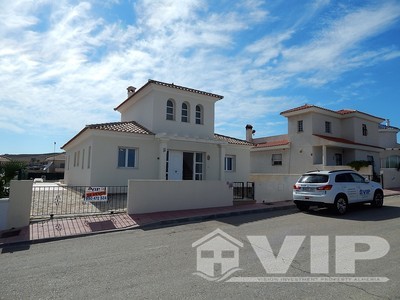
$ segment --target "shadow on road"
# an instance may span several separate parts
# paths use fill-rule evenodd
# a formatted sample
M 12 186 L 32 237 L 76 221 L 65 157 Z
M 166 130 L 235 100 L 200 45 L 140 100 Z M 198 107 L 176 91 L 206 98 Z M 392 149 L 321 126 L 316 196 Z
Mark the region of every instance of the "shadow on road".
M 385 205 L 381 208 L 374 208 L 367 204 L 354 204 L 349 207 L 348 212 L 344 215 L 338 215 L 333 211 L 327 208 L 310 209 L 307 213 L 313 215 L 339 219 L 361 221 L 381 221 L 399 218 L 400 216 L 400 207 L 395 206 Z
M 268 219 L 295 214 L 299 212 L 296 208 L 286 208 L 288 209 L 271 211 L 257 213 L 247 214 L 245 214 L 218 219 L 219 222 L 221 222 L 229 224 L 235 226 L 240 226 L 248 223 L 255 222 L 263 220 Z
M 2 249 L 1 254 L 9 253 L 13 253 L 16 252 L 25 251 L 30 249 L 30 244 L 28 243 L 24 243 L 26 244 L 22 244 L 16 245 L 6 246 L 3 248 Z

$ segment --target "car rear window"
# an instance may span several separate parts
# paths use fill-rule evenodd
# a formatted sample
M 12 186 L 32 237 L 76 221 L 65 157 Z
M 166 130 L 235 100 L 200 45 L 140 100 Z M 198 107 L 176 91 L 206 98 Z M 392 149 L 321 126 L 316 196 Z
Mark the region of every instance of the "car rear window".
M 329 179 L 329 177 L 328 175 L 312 174 L 306 174 L 302 176 L 301 176 L 298 182 L 301 183 L 327 183 Z

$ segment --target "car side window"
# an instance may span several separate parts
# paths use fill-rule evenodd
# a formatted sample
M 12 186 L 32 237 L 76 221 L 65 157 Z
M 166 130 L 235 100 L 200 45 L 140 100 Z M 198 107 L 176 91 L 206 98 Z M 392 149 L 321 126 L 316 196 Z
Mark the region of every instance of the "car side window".
M 364 177 L 361 176 L 357 174 L 352 173 L 354 174 L 350 174 L 352 177 L 354 181 L 354 182 L 359 183 L 364 183 L 365 181 Z
M 343 175 L 347 176 L 346 177 L 346 182 L 355 182 L 355 181 L 351 173 L 347 173 Z
M 338 174 L 337 176 L 336 174 L 335 181 L 336 182 L 346 182 L 347 180 L 346 181 L 346 177 L 345 175 L 347 174 Z

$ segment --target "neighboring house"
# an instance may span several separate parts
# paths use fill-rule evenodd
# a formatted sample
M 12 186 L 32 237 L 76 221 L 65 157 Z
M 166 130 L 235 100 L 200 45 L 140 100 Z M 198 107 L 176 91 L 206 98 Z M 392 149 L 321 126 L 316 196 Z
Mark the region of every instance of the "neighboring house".
M 65 153 L 60 153 L 62 154 L 58 154 L 47 157 L 45 160 L 46 163 L 42 170 L 48 173 L 52 172 L 53 173 L 64 173 L 65 169 L 65 161 L 66 157 Z
M 128 87 L 128 98 L 115 108 L 121 115 L 121 121 L 117 122 L 88 125 L 62 147 L 66 152 L 65 182 L 69 185 L 80 185 L 95 186 L 126 185 L 129 179 L 193 180 L 248 181 L 250 169 L 250 150 L 252 143 L 214 133 L 214 105 L 224 96 L 158 81 L 150 80 L 138 90 L 133 87 Z
M 393 166 L 399 159 L 399 146 L 397 139 L 398 128 L 381 124 L 385 119 L 355 110 L 343 110 L 335 111 L 313 105 L 306 104 L 302 106 L 282 112 L 281 115 L 288 119 L 288 134 L 252 139 L 253 129 L 251 125 L 246 126 L 246 139 L 255 144 L 251 151 L 251 171 L 253 180 L 262 180 L 256 174 L 280 175 L 285 174 L 291 176 L 289 182 L 282 179 L 276 180 L 276 186 L 267 188 L 272 192 L 277 189 L 285 193 L 286 197 L 291 194 L 290 182 L 298 175 L 311 170 L 330 170 L 348 168 L 347 164 L 359 160 L 370 161 L 371 166 L 364 175 L 379 176 L 386 166 Z M 264 176 L 262 181 L 276 179 L 269 177 Z
M 243 243 L 219 229 L 217 229 L 203 237 L 192 244 L 192 247 L 196 248 L 197 266 L 197 271 L 206 275 L 208 279 L 215 279 L 220 278 L 225 274 L 231 274 L 239 268 L 239 247 L 243 247 Z

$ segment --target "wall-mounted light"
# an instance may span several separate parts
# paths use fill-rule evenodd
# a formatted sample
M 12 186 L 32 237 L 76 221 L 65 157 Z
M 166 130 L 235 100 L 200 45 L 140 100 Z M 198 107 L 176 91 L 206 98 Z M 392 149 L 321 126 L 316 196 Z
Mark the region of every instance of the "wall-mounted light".
M 207 160 L 210 160 L 210 155 L 207 155 Z

